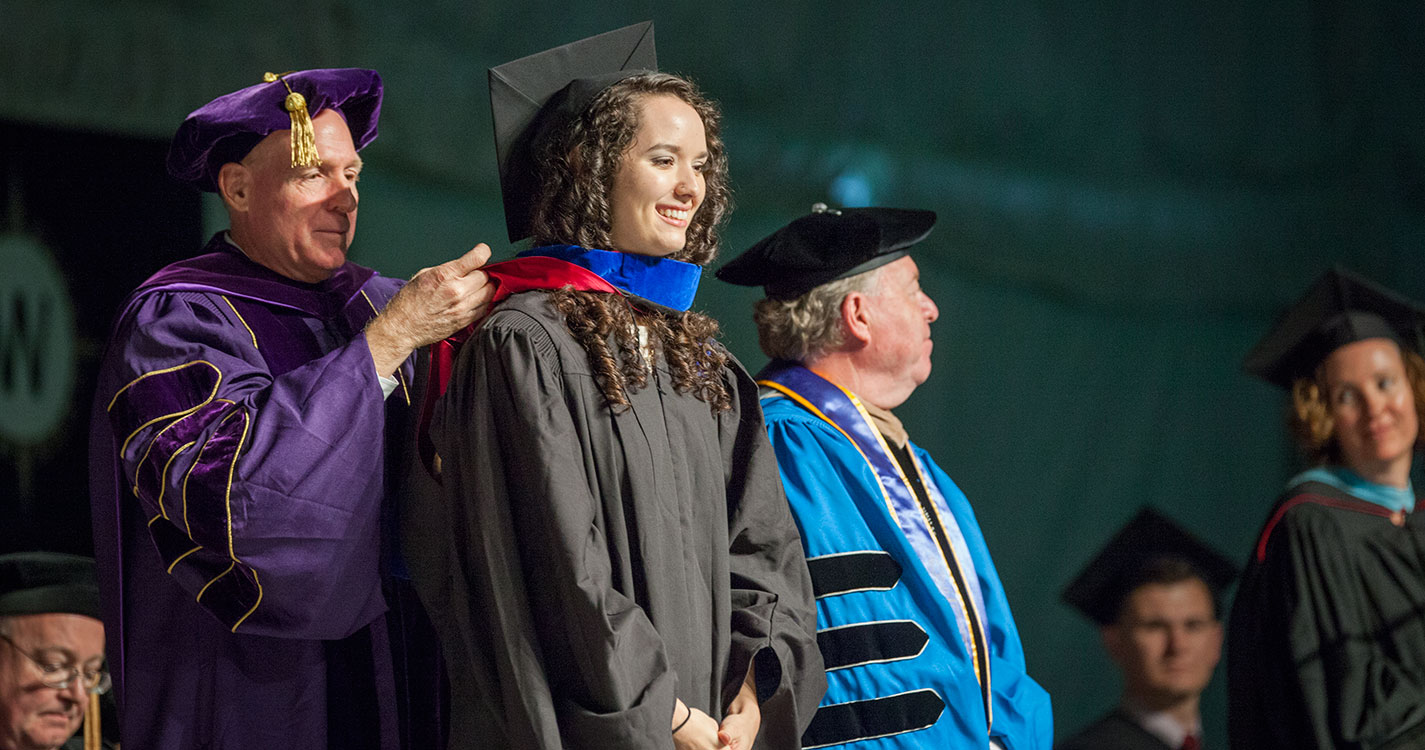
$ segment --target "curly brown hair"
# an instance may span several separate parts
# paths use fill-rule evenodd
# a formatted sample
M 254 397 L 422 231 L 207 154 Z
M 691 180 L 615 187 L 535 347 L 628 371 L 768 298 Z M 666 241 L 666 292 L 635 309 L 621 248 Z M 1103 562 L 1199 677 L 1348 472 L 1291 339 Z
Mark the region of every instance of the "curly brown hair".
M 1312 377 L 1302 377 L 1294 381 L 1291 392 L 1292 402 L 1287 415 L 1288 426 L 1308 459 L 1315 465 L 1340 464 L 1343 459 L 1335 433 L 1335 422 L 1331 412 L 1324 373 L 1325 366 L 1324 359 Z M 1410 384 L 1419 424 L 1425 425 L 1425 359 L 1411 350 L 1400 348 L 1407 379 Z M 1420 446 L 1420 439 L 1417 435 L 1416 447 Z
M 547 139 L 536 155 L 538 194 L 531 218 L 532 245 L 569 244 L 610 250 L 611 221 L 610 190 L 624 157 L 636 140 L 644 98 L 671 95 L 690 105 L 700 116 L 706 135 L 708 154 L 702 169 L 706 184 L 703 201 L 688 227 L 685 246 L 671 258 L 704 266 L 716 255 L 720 227 L 731 207 L 725 147 L 720 137 L 719 109 L 687 79 L 665 73 L 643 73 L 624 78 L 600 92 L 581 113 Z M 667 361 L 675 389 L 708 403 L 715 412 L 730 409 L 731 398 L 721 373 L 730 356 L 716 341 L 718 322 L 702 313 L 647 309 L 621 296 L 564 288 L 553 293 L 553 303 L 564 318 L 569 331 L 584 348 L 608 405 L 615 410 L 629 406 L 627 393 L 644 386 L 660 354 Z M 648 361 L 639 345 L 638 328 L 641 324 L 648 332 Z

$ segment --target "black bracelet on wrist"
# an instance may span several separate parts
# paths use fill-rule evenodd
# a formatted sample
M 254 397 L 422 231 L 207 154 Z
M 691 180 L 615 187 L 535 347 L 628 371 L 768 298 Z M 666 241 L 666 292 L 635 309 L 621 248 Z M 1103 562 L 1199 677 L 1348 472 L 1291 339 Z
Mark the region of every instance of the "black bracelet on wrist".
M 679 731 L 686 725 L 691 718 L 691 708 L 690 705 L 687 709 L 687 714 L 682 722 L 680 722 L 677 726 L 673 728 L 671 733 L 675 735 Z

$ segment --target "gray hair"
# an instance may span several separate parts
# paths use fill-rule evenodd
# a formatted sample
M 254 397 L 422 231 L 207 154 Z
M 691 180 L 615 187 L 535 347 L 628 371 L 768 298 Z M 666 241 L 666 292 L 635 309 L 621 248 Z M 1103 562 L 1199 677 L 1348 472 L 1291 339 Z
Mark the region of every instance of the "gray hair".
M 756 303 L 753 316 L 757 329 L 760 348 L 771 358 L 800 362 L 823 355 L 840 347 L 845 342 L 845 332 L 841 319 L 841 303 L 849 293 L 869 293 L 882 266 L 853 276 L 835 280 L 814 288 L 795 299 L 785 301 L 765 298 Z

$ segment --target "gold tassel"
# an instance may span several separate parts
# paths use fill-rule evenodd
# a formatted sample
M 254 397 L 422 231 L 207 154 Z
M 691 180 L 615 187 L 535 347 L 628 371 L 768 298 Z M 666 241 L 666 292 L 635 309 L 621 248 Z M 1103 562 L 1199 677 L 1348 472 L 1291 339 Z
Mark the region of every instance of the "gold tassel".
M 102 743 L 100 722 L 100 695 L 96 693 L 90 693 L 84 721 L 84 744 L 85 750 L 102 750 L 101 743 Z
M 314 129 L 304 96 L 292 90 L 281 74 L 266 72 L 262 78 L 266 83 L 280 80 L 289 92 L 284 101 L 284 108 L 289 114 L 291 123 L 290 132 L 291 167 L 305 167 L 320 166 L 322 162 L 317 151 L 315 143 Z

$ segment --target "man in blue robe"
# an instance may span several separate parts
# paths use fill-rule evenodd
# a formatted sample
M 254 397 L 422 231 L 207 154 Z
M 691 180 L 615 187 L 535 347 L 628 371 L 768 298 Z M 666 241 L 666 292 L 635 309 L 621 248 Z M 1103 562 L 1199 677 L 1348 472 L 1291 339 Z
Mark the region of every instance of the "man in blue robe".
M 909 437 L 891 410 L 903 403 L 930 374 L 930 324 L 939 314 L 933 301 L 919 288 L 917 267 L 907 250 L 929 234 L 936 218 L 933 212 L 874 208 L 832 211 L 821 206 L 767 237 L 717 272 L 725 282 L 763 287 L 767 295 L 754 312 L 762 348 L 773 360 L 759 376 L 767 425 L 792 510 L 801 532 L 817 599 L 818 639 L 827 671 L 828 691 L 803 739 L 804 747 L 891 748 L 949 747 L 1048 750 L 1053 739 L 1049 695 L 1027 675 L 1020 641 L 1001 584 L 968 501 L 947 475 Z
M 483 245 L 402 285 L 346 260 L 356 221 L 361 148 L 375 138 L 383 88 L 374 70 L 335 69 L 266 76 L 265 82 L 221 97 L 190 114 L 174 138 L 167 166 L 175 179 L 221 195 L 232 223 L 196 256 L 161 269 L 124 302 L 103 360 L 92 418 L 90 466 L 95 544 L 123 746 L 138 748 L 387 748 L 439 746 L 439 664 L 424 616 L 408 589 L 387 495 L 386 436 L 411 408 L 411 352 L 473 322 L 488 301 Z

